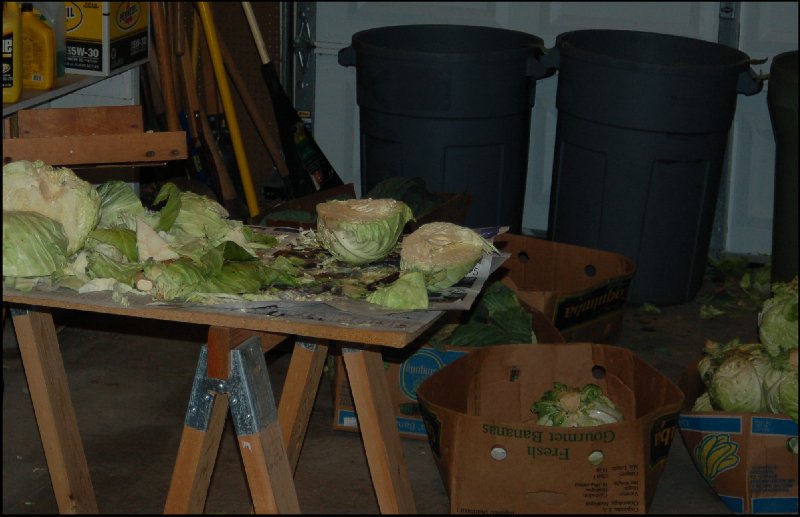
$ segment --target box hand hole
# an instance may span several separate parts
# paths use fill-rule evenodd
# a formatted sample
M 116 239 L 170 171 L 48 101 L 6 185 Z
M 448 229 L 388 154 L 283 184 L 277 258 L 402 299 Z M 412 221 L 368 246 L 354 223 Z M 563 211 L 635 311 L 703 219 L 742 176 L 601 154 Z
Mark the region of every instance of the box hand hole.
M 596 267 L 593 264 L 589 264 L 584 267 L 584 271 L 586 275 L 586 276 L 591 278 L 595 276 L 597 273 Z
M 592 376 L 596 379 L 603 379 L 606 375 L 606 369 L 600 365 L 596 365 L 592 367 Z
M 499 445 L 494 445 L 490 452 L 490 456 L 494 459 L 500 461 L 504 460 L 507 456 L 507 452 L 505 448 Z
M 589 454 L 587 458 L 590 464 L 594 465 L 598 465 L 602 463 L 604 459 L 604 453 L 600 450 L 594 450 Z

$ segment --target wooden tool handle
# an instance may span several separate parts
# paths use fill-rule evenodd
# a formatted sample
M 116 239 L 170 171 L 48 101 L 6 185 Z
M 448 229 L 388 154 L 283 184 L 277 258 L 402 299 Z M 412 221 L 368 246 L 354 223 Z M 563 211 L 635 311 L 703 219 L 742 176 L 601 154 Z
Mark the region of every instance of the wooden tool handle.
M 175 87 L 173 78 L 172 53 L 165 12 L 164 2 L 151 2 L 153 25 L 157 49 L 159 72 L 165 106 L 165 114 L 168 131 L 182 131 L 178 117 L 178 110 Z
M 263 65 L 270 62 L 270 60 L 261 32 L 259 28 L 250 2 L 241 2 L 249 26 L 261 59 Z

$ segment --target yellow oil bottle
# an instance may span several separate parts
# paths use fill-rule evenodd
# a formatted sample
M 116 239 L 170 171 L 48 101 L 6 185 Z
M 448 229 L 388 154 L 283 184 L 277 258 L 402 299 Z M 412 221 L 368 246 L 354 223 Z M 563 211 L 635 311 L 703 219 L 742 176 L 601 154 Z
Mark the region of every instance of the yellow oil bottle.
M 55 34 L 52 27 L 41 19 L 39 14 L 34 12 L 32 3 L 26 2 L 22 4 L 23 66 L 23 88 L 27 88 L 39 90 L 49 90 L 55 85 L 56 69 L 55 61 L 56 49 Z
M 2 60 L 3 82 L 3 104 L 18 102 L 22 92 L 23 72 L 22 54 L 23 50 L 22 35 L 22 27 L 20 11 L 17 2 L 3 2 L 3 17 Z

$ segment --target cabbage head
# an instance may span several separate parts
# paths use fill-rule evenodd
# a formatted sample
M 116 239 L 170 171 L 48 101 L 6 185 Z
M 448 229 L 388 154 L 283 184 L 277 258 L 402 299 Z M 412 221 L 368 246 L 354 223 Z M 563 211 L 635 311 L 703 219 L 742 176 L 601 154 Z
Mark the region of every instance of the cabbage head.
M 361 265 L 380 260 L 387 256 L 394 249 L 406 223 L 413 218 L 411 210 L 405 203 L 391 199 L 368 199 L 333 200 L 318 204 L 316 208 L 317 216 L 317 237 L 321 245 L 336 259 L 354 265 Z
M 554 388 L 549 390 L 537 401 L 531 406 L 531 411 L 538 414 L 537 425 L 560 427 L 587 427 L 620 422 L 625 418 L 608 396 L 606 396 L 598 385 L 589 382 L 582 387 L 572 387 L 560 382 L 554 382 Z
M 765 383 L 765 397 L 769 411 L 775 413 L 788 415 L 796 424 L 798 421 L 798 350 L 793 350 L 788 355 L 788 361 L 773 361 L 778 366 L 773 371 L 770 381 Z
M 765 301 L 758 316 L 759 338 L 772 356 L 778 356 L 785 352 L 798 349 L 798 277 L 794 276 L 793 282 L 773 284 L 773 296 Z
M 366 300 L 371 303 L 377 304 L 390 309 L 427 309 L 429 301 L 427 291 L 422 274 L 418 272 L 409 272 L 400 275 L 397 280 L 386 286 L 382 286 L 367 295 Z
M 48 217 L 36 212 L 22 211 L 9 211 L 3 210 L 3 250 L 2 265 L 4 277 L 31 277 L 46 276 L 59 271 L 67 265 L 67 254 L 68 240 L 62 224 Z
M 710 378 L 708 389 L 713 405 L 723 411 L 751 413 L 763 411 L 765 406 L 762 378 L 756 365 L 753 360 L 754 356 L 746 351 L 738 349 L 733 349 L 728 354 Z
M 467 275 L 481 259 L 484 251 L 497 252 L 494 246 L 472 230 L 449 222 L 434 222 L 423 225 L 402 240 L 400 256 L 400 267 L 402 271 L 419 271 L 424 275 L 426 285 L 430 291 L 440 291 L 457 283 Z
M 79 178 L 71 169 L 62 167 L 53 167 L 37 160 L 33 162 L 21 160 L 3 166 L 3 210 L 32 211 L 46 216 L 62 224 L 68 243 L 66 252 L 69 257 L 82 248 L 88 235 L 96 226 L 100 217 L 100 197 L 92 184 Z

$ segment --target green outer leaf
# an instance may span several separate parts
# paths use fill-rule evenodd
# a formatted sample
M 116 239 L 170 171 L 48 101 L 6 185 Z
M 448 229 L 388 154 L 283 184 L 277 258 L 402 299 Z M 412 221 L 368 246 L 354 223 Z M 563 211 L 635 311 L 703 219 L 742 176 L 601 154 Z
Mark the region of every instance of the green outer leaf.
M 135 231 L 125 228 L 97 228 L 89 234 L 87 240 L 92 239 L 112 246 L 119 250 L 130 262 L 138 262 L 138 256 L 137 237 Z
M 258 292 L 261 287 L 261 269 L 264 267 L 258 262 L 229 262 L 222 265 L 220 271 L 209 277 L 197 287 L 197 292 L 212 293 L 231 293 L 235 294 L 252 293 Z
M 401 274 L 398 279 L 386 286 L 379 287 L 374 291 L 368 294 L 366 298 L 368 302 L 380 305 L 386 308 L 395 309 L 428 309 L 428 296 L 423 277 L 421 273 L 415 272 Z
M 444 340 L 448 346 L 473 346 L 478 347 L 505 344 L 512 344 L 516 342 L 507 332 L 490 323 L 470 322 L 457 326 L 449 336 Z
M 167 183 L 162 186 L 154 200 L 154 205 L 158 205 L 162 202 L 166 201 L 166 205 L 159 210 L 159 221 L 157 225 L 154 229 L 157 231 L 170 231 L 178 217 L 181 207 L 181 192 L 175 184 L 171 183 Z
M 116 226 L 123 226 L 135 231 L 135 222 L 137 217 L 143 217 L 146 211 L 139 198 L 129 184 L 120 180 L 112 180 L 99 185 L 96 189 L 101 198 L 100 211 L 100 219 L 97 227 L 105 228 Z
M 143 265 L 140 263 L 125 263 L 112 259 L 101 253 L 92 252 L 88 254 L 88 258 L 87 271 L 91 279 L 100 278 L 112 278 L 131 287 L 135 286 L 136 274 L 143 271 Z

